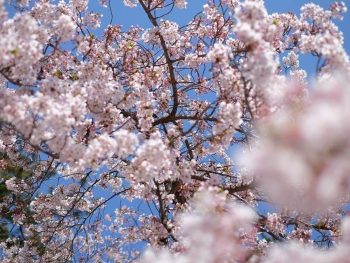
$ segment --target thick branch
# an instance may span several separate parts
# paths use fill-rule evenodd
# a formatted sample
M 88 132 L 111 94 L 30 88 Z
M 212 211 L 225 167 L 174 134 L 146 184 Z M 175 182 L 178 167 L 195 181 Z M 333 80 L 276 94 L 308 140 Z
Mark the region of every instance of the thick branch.
M 173 107 L 170 116 L 175 116 L 176 114 L 179 103 L 178 98 L 177 82 L 175 76 L 175 72 L 173 64 L 174 62 L 171 60 L 166 43 L 162 35 L 158 32 L 157 34 L 159 37 L 161 46 L 163 50 L 166 61 L 169 71 L 170 80 L 172 88 L 173 96 Z M 142 0 L 138 0 L 147 15 L 150 21 L 154 27 L 158 27 L 159 26 L 156 18 L 152 15 L 151 11 Z

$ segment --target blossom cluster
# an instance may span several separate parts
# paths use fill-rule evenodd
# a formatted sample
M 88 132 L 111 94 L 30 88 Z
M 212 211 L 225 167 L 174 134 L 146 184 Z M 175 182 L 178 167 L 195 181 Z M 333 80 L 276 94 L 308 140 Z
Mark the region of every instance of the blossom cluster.
M 203 7 L 202 12 L 184 25 L 170 19 L 173 9 L 183 13 L 189 2 L 184 0 L 123 0 L 124 6 L 144 11 L 149 28 L 134 26 L 127 28 L 113 24 L 113 8 L 110 1 L 99 1 L 103 7 L 109 7 L 111 19 L 100 35 L 96 29 L 106 24 L 106 18 L 92 10 L 88 0 L 50 1 L 46 0 L 5 2 L 0 0 L 0 200 L 0 262 L 205 262 L 346 262 L 349 256 L 347 248 L 350 238 L 348 211 L 350 184 L 349 173 L 350 143 L 348 136 L 350 113 L 350 63 L 344 44 L 344 37 L 337 25 L 337 19 L 343 19 L 347 8 L 343 2 L 335 2 L 327 9 L 312 3 L 301 6 L 300 15 L 289 13 L 269 14 L 263 0 L 210 0 Z M 316 72 L 307 72 L 299 61 L 305 54 L 317 57 Z M 9 3 L 16 6 L 13 16 L 7 11 Z

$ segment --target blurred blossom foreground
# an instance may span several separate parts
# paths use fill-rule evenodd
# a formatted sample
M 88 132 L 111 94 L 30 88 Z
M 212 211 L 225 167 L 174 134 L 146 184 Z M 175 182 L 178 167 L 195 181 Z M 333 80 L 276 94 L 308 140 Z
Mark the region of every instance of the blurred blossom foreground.
M 299 14 L 287 13 L 268 14 L 262 0 L 210 0 L 192 20 L 179 24 L 169 18 L 172 14 L 191 11 L 186 0 L 123 0 L 125 8 L 134 8 L 135 16 L 142 12 L 149 28 L 134 26 L 127 29 L 113 22 L 114 9 L 107 0 L 89 4 L 87 0 L 0 0 L 0 263 L 51 262 L 228 263 L 350 262 L 350 220 L 349 213 L 350 173 L 350 69 L 349 58 L 343 46 L 344 38 L 337 25 L 347 10 L 343 2 L 334 2 L 327 10 L 314 3 L 302 5 Z M 314 60 L 313 70 L 301 69 L 298 59 L 305 56 Z M 102 15 L 95 10 L 104 10 Z

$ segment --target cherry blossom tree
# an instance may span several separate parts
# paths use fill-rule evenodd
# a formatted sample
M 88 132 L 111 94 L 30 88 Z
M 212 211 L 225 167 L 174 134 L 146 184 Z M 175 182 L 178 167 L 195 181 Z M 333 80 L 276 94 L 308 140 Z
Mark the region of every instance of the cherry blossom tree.
M 185 262 L 348 262 L 350 235 L 349 201 L 350 183 L 350 140 L 348 135 L 350 114 L 350 66 L 348 56 L 343 46 L 344 38 L 336 23 L 347 12 L 344 2 L 334 2 L 327 10 L 314 3 L 302 5 L 300 14 L 284 13 L 268 14 L 263 0 L 209 0 L 200 13 L 187 23 L 179 24 L 168 18 L 175 9 L 184 9 L 188 5 L 186 0 L 124 0 L 125 7 L 141 9 L 151 25 L 148 29 L 134 26 L 126 30 L 111 22 L 100 35 L 94 35 L 94 30 L 99 27 L 102 16 L 89 8 L 88 0 L 56 1 L 52 0 L 10 1 L 0 0 L 0 212 L 0 262 Z M 310 78 L 299 64 L 299 57 L 312 54 L 317 59 L 316 70 Z M 101 0 L 101 5 L 113 12 L 109 1 Z M 15 13 L 8 13 L 9 4 L 14 5 Z

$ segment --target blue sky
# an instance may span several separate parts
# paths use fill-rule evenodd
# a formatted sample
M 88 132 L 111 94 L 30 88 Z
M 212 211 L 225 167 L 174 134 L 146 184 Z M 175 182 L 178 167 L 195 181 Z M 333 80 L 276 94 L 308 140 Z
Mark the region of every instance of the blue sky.
M 124 30 L 125 30 L 132 25 L 138 25 L 145 28 L 150 27 L 149 23 L 146 16 L 140 8 L 129 8 L 124 6 L 122 0 L 111 0 L 113 13 L 114 17 L 113 24 L 123 25 Z M 204 0 L 188 0 L 188 8 L 183 10 L 179 9 L 175 9 L 173 13 L 167 17 L 167 19 L 176 21 L 181 25 L 185 25 L 193 16 L 202 10 L 202 6 L 208 1 Z M 265 2 L 269 13 L 278 12 L 292 12 L 298 15 L 301 6 L 310 1 L 300 0 L 287 0 L 283 1 L 279 0 L 266 0 Z M 109 9 L 101 7 L 98 0 L 90 0 L 90 10 L 96 12 L 102 13 L 103 15 L 102 24 L 100 29 L 96 31 L 97 34 L 101 34 L 110 20 L 110 16 Z M 345 37 L 345 47 L 348 52 L 350 51 L 350 32 L 349 28 L 350 22 L 350 14 L 346 14 L 344 20 L 337 23 L 340 28 L 343 32 Z M 310 72 L 314 70 L 316 61 L 312 56 L 306 56 L 301 59 L 301 66 Z M 112 200 L 113 204 L 107 205 L 106 212 L 112 213 L 113 209 L 119 206 L 120 199 Z M 312 1 L 320 5 L 325 8 L 329 7 L 333 1 L 327 0 Z M 264 213 L 268 210 L 266 206 L 262 205 L 258 210 Z M 123 200 L 123 204 L 134 206 L 137 206 L 138 201 L 132 204 L 129 204 Z M 101 191 L 99 194 L 103 196 L 107 194 Z
M 111 0 L 111 8 L 113 11 L 113 24 L 122 25 L 124 30 L 127 30 L 130 26 L 135 25 L 145 28 L 151 27 L 146 15 L 140 7 L 134 8 L 125 7 L 122 0 Z M 187 24 L 188 21 L 192 19 L 194 15 L 201 11 L 204 4 L 208 2 L 207 0 L 188 0 L 188 7 L 185 9 L 177 9 L 175 8 L 173 13 L 165 18 L 165 19 L 176 21 L 180 26 Z M 279 0 L 265 0 L 265 4 L 269 13 L 282 12 L 293 12 L 299 16 L 301 6 L 311 1 L 303 0 L 287 0 L 283 1 Z M 101 7 L 98 0 L 90 0 L 90 10 L 102 13 L 103 17 L 102 21 L 101 28 L 96 31 L 96 34 L 101 34 L 103 29 L 109 24 L 111 16 L 108 8 Z M 349 28 L 350 22 L 350 14 L 347 13 L 342 21 L 337 20 L 337 24 L 345 36 L 345 47 L 348 52 L 350 51 L 350 32 Z M 310 55 L 304 55 L 300 57 L 301 67 L 305 69 L 311 76 L 315 74 L 316 58 Z M 327 10 L 334 1 L 328 0 L 321 0 L 317 1 L 313 1 L 313 3 L 318 4 Z M 232 155 L 235 151 L 235 149 L 231 149 L 230 152 Z
M 111 0 L 111 8 L 113 11 L 113 24 L 122 25 L 124 30 L 133 25 L 137 25 L 144 28 L 152 27 L 151 26 L 146 16 L 140 7 L 134 8 L 125 7 L 122 0 Z M 196 14 L 202 10 L 202 7 L 208 0 L 188 0 L 188 5 L 186 9 L 177 9 L 175 8 L 173 13 L 169 15 L 166 19 L 176 21 L 180 26 L 185 24 Z M 265 4 L 269 13 L 280 12 L 292 12 L 299 15 L 300 7 L 306 3 L 311 2 L 304 0 L 287 0 L 283 1 L 279 0 L 265 0 Z M 102 13 L 103 17 L 102 21 L 101 28 L 96 31 L 97 34 L 101 34 L 103 29 L 108 25 L 111 17 L 110 14 L 109 9 L 101 7 L 98 0 L 90 0 L 90 10 Z M 350 32 L 349 28 L 350 22 L 350 14 L 347 13 L 342 21 L 338 20 L 337 24 L 344 34 L 345 40 L 345 48 L 349 53 L 350 49 Z M 310 55 L 300 56 L 300 65 L 312 76 L 315 72 L 316 58 Z M 316 1 L 311 1 L 327 9 L 328 9 L 334 1 L 328 0 L 320 0 Z
M 142 12 L 141 8 L 131 8 L 125 7 L 122 0 L 112 0 L 111 2 L 114 15 L 113 23 L 123 25 L 125 29 L 132 25 L 138 25 L 142 27 L 149 27 L 150 25 L 145 14 Z M 202 10 L 202 7 L 208 0 L 188 0 L 188 7 L 185 9 L 174 9 L 174 12 L 166 19 L 177 21 L 181 26 L 187 23 L 194 15 Z M 269 12 L 269 13 L 280 12 L 292 12 L 298 14 L 301 6 L 306 3 L 307 3 L 312 1 L 298 0 L 287 0 L 283 1 L 279 0 L 265 0 L 265 4 Z M 342 22 L 337 23 L 344 33 L 347 50 L 350 50 L 350 32 L 349 28 L 350 22 L 350 16 L 348 13 Z M 90 0 L 90 10 L 99 11 L 104 14 L 102 28 L 107 24 L 110 19 L 110 17 L 108 9 L 102 7 L 98 4 L 98 0 Z M 313 2 L 327 9 L 334 1 L 328 0 L 318 0 Z
M 114 16 L 113 23 L 114 24 L 122 25 L 124 30 L 125 30 L 132 25 L 137 25 L 145 28 L 152 27 L 148 21 L 146 16 L 143 12 L 140 7 L 136 8 L 129 8 L 124 6 L 122 0 L 111 1 Z M 175 9 L 173 13 L 166 18 L 167 19 L 175 21 L 180 25 L 184 25 L 196 14 L 202 10 L 202 6 L 208 1 L 204 0 L 188 0 L 188 8 L 183 10 L 179 9 Z M 300 6 L 311 1 L 299 0 L 289 0 L 284 1 L 278 0 L 266 0 L 265 3 L 269 13 L 280 12 L 291 12 L 296 13 L 299 17 Z M 343 21 L 338 21 L 337 24 L 344 33 L 346 46 L 345 46 L 348 51 L 350 50 L 350 30 L 346 30 L 350 22 L 350 15 L 347 13 Z M 101 29 L 103 29 L 109 23 L 110 19 L 109 9 L 103 8 L 99 6 L 97 0 L 95 1 L 91 1 L 91 9 L 95 11 L 99 11 L 104 14 Z M 305 69 L 312 75 L 314 74 L 316 62 L 316 59 L 310 55 L 301 57 L 301 66 Z M 264 214 L 274 209 L 266 204 L 259 204 L 258 211 Z M 327 9 L 331 5 L 333 1 L 327 0 L 313 1 L 313 2 Z M 106 211 L 111 212 L 113 205 L 106 209 Z M 231 149 L 231 155 L 236 149 Z

